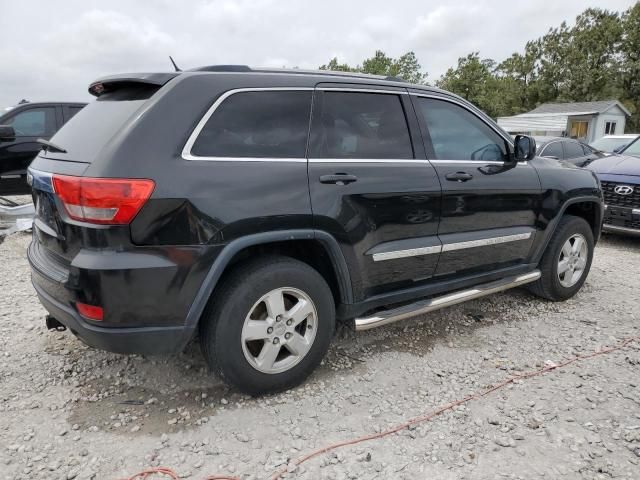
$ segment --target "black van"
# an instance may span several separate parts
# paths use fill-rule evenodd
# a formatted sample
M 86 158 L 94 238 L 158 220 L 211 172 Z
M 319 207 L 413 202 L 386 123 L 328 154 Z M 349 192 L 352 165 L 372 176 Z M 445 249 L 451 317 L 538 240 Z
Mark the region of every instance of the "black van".
M 82 103 L 54 102 L 23 102 L 0 112 L 0 195 L 18 195 L 30 193 L 30 188 L 26 180 L 27 168 L 42 147 L 37 141 L 38 137 L 47 141 L 71 118 L 87 104 Z

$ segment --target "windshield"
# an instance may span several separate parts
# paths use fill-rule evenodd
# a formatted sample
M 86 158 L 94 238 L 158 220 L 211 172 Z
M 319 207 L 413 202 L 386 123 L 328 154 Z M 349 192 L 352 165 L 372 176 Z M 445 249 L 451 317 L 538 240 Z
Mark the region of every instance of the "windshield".
M 636 139 L 633 143 L 629 145 L 626 149 L 621 152 L 622 154 L 627 155 L 640 156 L 640 140 Z
M 603 137 L 589 144 L 592 147 L 598 150 L 606 152 L 612 152 L 619 147 L 623 147 L 635 139 L 631 138 L 619 138 Z

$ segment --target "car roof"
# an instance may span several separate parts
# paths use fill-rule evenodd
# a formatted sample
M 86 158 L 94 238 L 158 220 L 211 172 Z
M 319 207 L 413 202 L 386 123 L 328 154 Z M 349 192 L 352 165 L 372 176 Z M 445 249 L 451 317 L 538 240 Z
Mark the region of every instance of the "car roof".
M 411 88 L 445 94 L 449 96 L 458 97 L 450 92 L 426 85 L 410 83 L 399 77 L 367 74 L 363 73 L 323 70 L 314 70 L 279 68 L 251 68 L 245 65 L 210 65 L 183 71 L 173 72 L 152 72 L 119 74 L 100 78 L 91 83 L 89 91 L 92 95 L 97 94 L 92 90 L 95 85 L 100 84 L 106 85 L 115 82 L 147 83 L 159 86 L 163 85 L 173 78 L 180 76 L 203 75 L 216 75 L 225 74 L 255 76 L 274 76 L 285 81 L 292 81 L 299 85 L 301 81 L 311 86 L 321 82 L 350 83 L 359 83 L 400 88 Z M 304 82 L 305 77 L 309 82 Z

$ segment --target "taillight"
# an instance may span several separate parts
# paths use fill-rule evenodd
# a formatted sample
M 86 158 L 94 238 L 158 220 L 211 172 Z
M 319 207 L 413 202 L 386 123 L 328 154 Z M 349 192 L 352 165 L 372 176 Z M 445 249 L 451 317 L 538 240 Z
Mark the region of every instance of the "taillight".
M 62 202 L 68 215 L 73 219 L 98 224 L 127 224 L 131 222 L 152 194 L 155 184 L 151 179 L 122 179 L 79 177 L 54 174 L 52 178 L 53 187 L 55 192 Z
M 78 311 L 82 316 L 91 320 L 98 321 L 102 321 L 104 312 L 102 307 L 98 306 L 91 305 L 79 302 L 76 302 L 76 307 Z

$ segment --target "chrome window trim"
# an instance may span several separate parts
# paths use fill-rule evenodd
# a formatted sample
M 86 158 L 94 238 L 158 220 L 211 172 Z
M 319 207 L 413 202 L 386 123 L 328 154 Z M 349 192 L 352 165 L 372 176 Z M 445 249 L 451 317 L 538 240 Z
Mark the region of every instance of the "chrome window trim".
M 539 156 L 544 157 L 544 155 L 543 153 L 550 145 L 555 143 L 559 143 L 563 141 L 562 139 L 558 139 L 549 142 L 545 145 L 543 149 L 540 153 Z M 564 155 L 564 148 L 562 148 L 563 152 L 563 157 Z M 546 157 L 544 158 L 548 158 L 550 157 Z
M 307 162 L 306 158 L 284 158 L 262 157 L 230 157 L 208 156 L 198 156 L 191 153 L 193 146 L 199 135 L 209 119 L 220 105 L 229 97 L 237 93 L 268 91 L 313 91 L 314 87 L 249 87 L 243 88 L 231 89 L 221 94 L 202 117 L 192 132 L 184 146 L 181 155 L 184 160 L 195 161 L 251 162 L 292 162 L 296 163 Z
M 518 241 L 526 240 L 530 238 L 532 234 L 530 231 L 525 233 L 515 234 L 461 242 L 457 242 L 445 244 L 438 246 L 421 247 L 417 248 L 386 252 L 376 253 L 372 255 L 374 262 L 388 260 L 439 253 L 442 253 L 477 247 L 489 246 Z
M 354 87 L 324 87 L 316 87 L 316 90 L 321 91 L 332 91 L 345 92 L 368 93 L 395 94 L 398 95 L 408 95 L 409 93 L 405 90 L 395 90 L 379 89 L 381 90 L 366 87 L 362 88 Z
M 429 163 L 429 161 L 425 159 L 376 159 L 372 158 L 368 159 L 354 158 L 309 158 L 309 163 L 392 163 L 396 164 L 401 163 Z
M 433 164 L 459 164 L 463 163 L 485 165 L 504 165 L 504 162 L 500 161 L 493 161 L 471 160 L 437 160 L 433 159 L 429 161 Z M 518 162 L 517 166 L 528 165 L 528 161 L 524 160 Z

